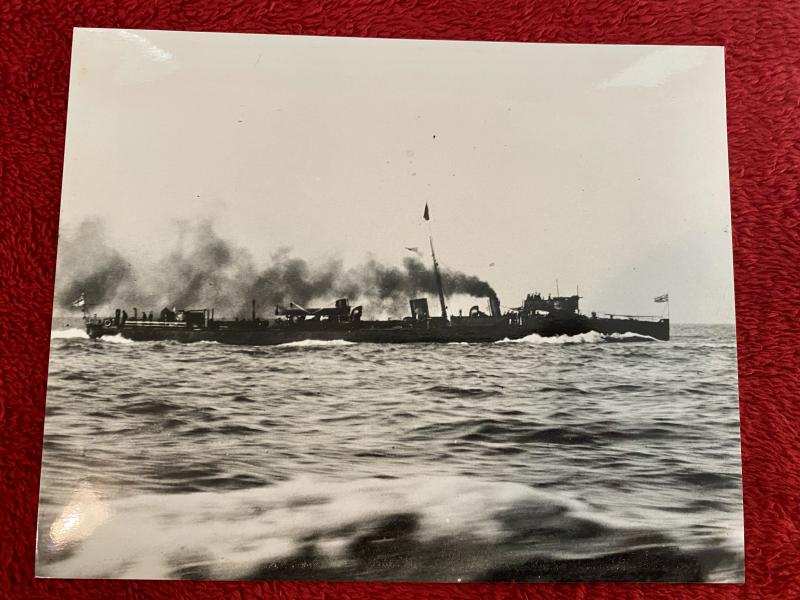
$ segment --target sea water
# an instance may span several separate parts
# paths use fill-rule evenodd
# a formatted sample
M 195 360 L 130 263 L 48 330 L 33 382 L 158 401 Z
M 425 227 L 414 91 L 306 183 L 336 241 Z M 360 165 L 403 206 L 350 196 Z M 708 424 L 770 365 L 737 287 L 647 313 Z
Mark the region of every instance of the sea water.
M 478 581 L 482 580 L 610 580 L 737 581 L 744 578 L 735 332 L 732 326 L 673 326 L 672 341 L 662 342 L 634 335 L 537 337 L 491 344 L 393 345 L 305 342 L 273 347 L 240 347 L 209 343 L 130 342 L 118 336 L 91 341 L 79 328 L 57 329 L 52 334 L 40 503 L 37 575 L 56 577 Z

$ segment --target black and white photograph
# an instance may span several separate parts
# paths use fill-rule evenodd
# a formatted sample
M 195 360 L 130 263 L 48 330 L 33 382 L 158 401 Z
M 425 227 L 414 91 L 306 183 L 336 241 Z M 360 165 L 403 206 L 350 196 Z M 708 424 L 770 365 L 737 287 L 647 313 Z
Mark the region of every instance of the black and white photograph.
M 38 517 L 36 575 L 49 578 L 473 582 L 743 582 L 744 564 L 738 383 L 726 125 L 724 48 L 708 46 L 587 45 L 379 39 L 102 29 L 74 30 Z

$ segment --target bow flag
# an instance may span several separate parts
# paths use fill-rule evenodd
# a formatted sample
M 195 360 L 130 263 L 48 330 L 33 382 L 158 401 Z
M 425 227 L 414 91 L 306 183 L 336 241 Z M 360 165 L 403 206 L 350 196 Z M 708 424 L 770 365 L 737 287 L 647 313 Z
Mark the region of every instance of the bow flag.
M 71 306 L 78 308 L 82 308 L 85 307 L 85 292 L 81 292 L 80 297 L 76 300 L 71 303 Z
M 429 221 L 430 219 L 428 204 L 426 203 L 423 216 L 424 220 Z
M 654 302 L 659 303 L 664 303 L 669 301 L 669 297 L 668 293 L 656 297 L 654 298 Z

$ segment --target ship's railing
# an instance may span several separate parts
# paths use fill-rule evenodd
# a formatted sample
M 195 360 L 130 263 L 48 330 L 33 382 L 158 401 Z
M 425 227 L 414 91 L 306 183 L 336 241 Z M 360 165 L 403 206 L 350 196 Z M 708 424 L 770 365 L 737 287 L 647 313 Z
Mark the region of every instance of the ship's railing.
M 161 328 L 165 327 L 180 328 L 185 328 L 187 324 L 186 322 L 169 321 L 159 321 L 155 320 L 151 321 L 135 320 L 129 319 L 124 322 L 124 326 L 147 327 L 157 327 Z
M 589 318 L 606 318 L 624 320 L 644 320 L 657 322 L 668 319 L 664 316 L 652 315 L 630 315 L 614 313 L 593 313 Z

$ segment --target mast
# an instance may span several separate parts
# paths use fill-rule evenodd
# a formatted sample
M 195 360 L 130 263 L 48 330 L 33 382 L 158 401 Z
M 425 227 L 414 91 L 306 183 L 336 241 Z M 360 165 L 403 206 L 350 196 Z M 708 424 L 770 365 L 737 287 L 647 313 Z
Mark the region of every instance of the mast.
M 429 238 L 432 256 L 435 279 L 437 287 L 441 310 L 442 317 L 446 320 L 447 318 L 447 311 L 441 276 L 437 259 L 436 258 L 432 236 L 432 232 L 428 204 L 426 203 L 423 216 L 424 220 L 428 222 Z
M 433 242 L 431 233 L 429 236 L 432 255 L 435 279 L 436 281 L 441 310 L 442 317 L 447 319 L 447 312 L 444 294 L 442 280 L 437 260 L 435 254 Z

